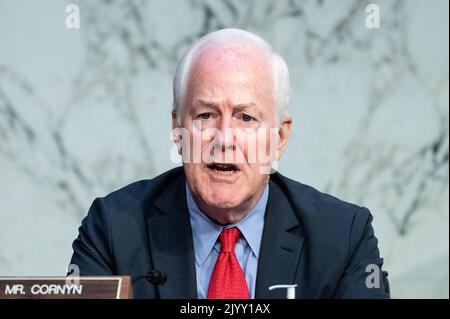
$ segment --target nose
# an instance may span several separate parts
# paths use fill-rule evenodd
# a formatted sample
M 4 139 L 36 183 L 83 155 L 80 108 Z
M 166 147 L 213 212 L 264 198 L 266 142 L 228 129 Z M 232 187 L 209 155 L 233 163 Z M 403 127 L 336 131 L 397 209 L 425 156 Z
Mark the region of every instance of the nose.
M 235 150 L 235 135 L 233 123 L 231 115 L 224 114 L 220 119 L 218 127 L 216 132 L 217 132 L 215 149 L 216 149 L 222 152 L 226 152 L 228 150 Z

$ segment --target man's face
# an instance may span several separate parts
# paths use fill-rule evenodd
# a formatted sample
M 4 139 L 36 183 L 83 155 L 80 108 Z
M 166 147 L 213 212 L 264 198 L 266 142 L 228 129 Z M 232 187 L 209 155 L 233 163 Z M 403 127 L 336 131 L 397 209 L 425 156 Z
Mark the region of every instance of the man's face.
M 283 150 L 277 149 L 278 135 L 275 129 L 275 110 L 274 85 L 271 68 L 266 53 L 250 48 L 223 48 L 218 47 L 207 49 L 193 62 L 188 80 L 181 116 L 181 125 L 189 134 L 189 138 L 181 142 L 183 152 L 189 152 L 189 161 L 184 163 L 185 171 L 189 188 L 202 209 L 212 218 L 224 223 L 233 222 L 233 211 L 239 212 L 251 209 L 260 197 L 268 180 L 268 173 L 274 156 L 278 158 Z M 201 148 L 201 159 L 197 161 L 193 153 Z M 275 140 L 269 135 L 275 131 Z M 173 127 L 178 127 L 174 118 Z M 197 149 L 194 140 L 199 141 Z M 190 146 L 185 145 L 188 141 Z

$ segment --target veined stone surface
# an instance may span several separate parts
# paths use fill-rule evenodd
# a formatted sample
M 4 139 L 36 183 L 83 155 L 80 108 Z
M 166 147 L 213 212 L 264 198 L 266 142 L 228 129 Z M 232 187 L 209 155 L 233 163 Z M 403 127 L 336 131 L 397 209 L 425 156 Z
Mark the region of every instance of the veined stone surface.
M 373 1 L 380 7 L 380 29 L 370 29 L 365 26 L 367 1 L 232 0 L 78 1 L 81 21 L 79 30 L 65 27 L 67 1 L 53 0 L 44 1 L 4 0 L 0 2 L 0 269 L 0 275 L 63 275 L 72 252 L 71 245 L 81 221 L 95 197 L 102 196 L 133 181 L 149 178 L 177 165 L 170 160 L 172 145 L 170 138 L 171 82 L 176 63 L 191 43 L 199 36 L 222 27 L 237 27 L 260 33 L 285 58 L 291 73 L 292 99 L 290 110 L 294 120 L 293 133 L 279 167 L 281 173 L 345 200 L 368 207 L 374 216 L 374 226 L 391 284 L 392 298 L 449 298 L 449 272 L 449 129 L 448 0 Z

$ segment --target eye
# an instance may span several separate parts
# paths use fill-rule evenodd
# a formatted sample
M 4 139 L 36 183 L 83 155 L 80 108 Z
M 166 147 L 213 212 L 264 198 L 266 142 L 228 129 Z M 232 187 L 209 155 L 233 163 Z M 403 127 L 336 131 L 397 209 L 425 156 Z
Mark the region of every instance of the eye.
M 245 115 L 241 115 L 243 116 L 241 117 L 244 122 L 249 122 L 254 119 L 252 118 L 254 117 L 249 116 L 251 115 L 243 114 Z
M 211 117 L 211 113 L 203 113 L 199 115 L 201 118 L 201 119 L 206 120 L 207 120 Z

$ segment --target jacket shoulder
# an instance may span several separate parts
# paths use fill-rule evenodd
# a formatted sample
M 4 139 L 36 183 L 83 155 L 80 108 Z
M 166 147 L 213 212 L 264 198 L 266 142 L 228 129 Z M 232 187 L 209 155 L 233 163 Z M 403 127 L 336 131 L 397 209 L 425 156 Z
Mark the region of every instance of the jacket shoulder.
M 328 247 L 345 250 L 349 249 L 352 243 L 356 243 L 371 226 L 372 218 L 370 211 L 366 208 L 340 199 L 332 195 L 321 192 L 314 188 L 286 177 L 276 172 L 271 178 L 280 188 L 290 204 L 303 232 L 310 240 Z
M 344 217 L 343 215 L 353 216 L 356 212 L 361 212 L 367 210 L 366 208 L 353 203 L 348 202 L 326 193 L 320 191 L 312 187 L 289 178 L 279 173 L 275 173 L 272 179 L 273 179 L 284 192 L 294 205 L 303 205 L 308 204 L 308 206 L 314 207 L 316 210 L 325 211 L 330 215 L 336 214 L 340 217 Z
M 183 167 L 177 167 L 161 174 L 151 179 L 147 179 L 134 182 L 108 194 L 104 197 L 100 198 L 109 209 L 110 212 L 120 213 L 120 212 L 129 214 L 135 212 L 141 212 L 151 205 L 171 184 L 175 180 L 184 174 Z

